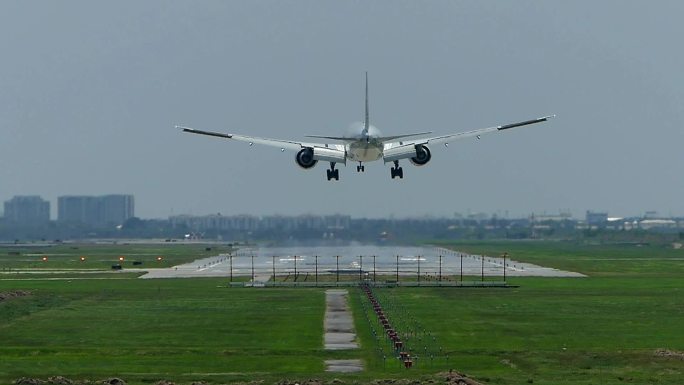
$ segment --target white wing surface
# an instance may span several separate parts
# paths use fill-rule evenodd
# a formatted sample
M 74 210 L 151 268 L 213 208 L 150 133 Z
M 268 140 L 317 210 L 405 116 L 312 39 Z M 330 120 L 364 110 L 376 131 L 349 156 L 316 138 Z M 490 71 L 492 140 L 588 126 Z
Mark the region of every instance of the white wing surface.
M 177 129 L 182 129 L 183 132 L 198 134 L 235 140 L 249 143 L 250 145 L 257 144 L 281 148 L 281 149 L 294 150 L 300 150 L 303 148 L 326 147 L 329 145 L 323 144 L 302 142 L 296 141 L 276 139 L 249 136 L 200 130 L 182 126 L 176 126 Z
M 397 147 L 434 144 L 447 144 L 451 141 L 475 137 L 479 138 L 481 135 L 527 125 L 539 123 L 546 121 L 556 116 L 554 115 L 528 120 L 520 122 L 497 126 L 450 134 L 426 138 L 422 138 L 406 141 L 399 141 L 389 142 L 384 144 L 385 149 L 397 148 Z

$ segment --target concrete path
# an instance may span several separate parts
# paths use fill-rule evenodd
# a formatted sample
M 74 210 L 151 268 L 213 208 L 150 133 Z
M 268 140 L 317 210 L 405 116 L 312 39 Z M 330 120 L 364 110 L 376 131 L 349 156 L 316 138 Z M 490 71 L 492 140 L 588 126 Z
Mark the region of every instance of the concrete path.
M 347 303 L 347 290 L 330 289 L 332 290 L 326 290 L 326 309 L 324 323 L 324 342 L 326 350 L 354 349 L 359 347 L 355 340 L 356 336 L 352 316 Z
M 363 370 L 363 365 L 360 359 L 352 359 L 348 360 L 325 360 L 326 368 L 326 372 L 332 372 L 347 373 L 358 372 Z
M 354 349 L 358 348 L 352 315 L 348 305 L 347 298 L 348 294 L 347 290 L 332 289 L 326 291 L 326 309 L 324 321 L 324 345 L 326 350 L 335 350 Z M 342 372 L 344 373 L 362 371 L 363 367 L 361 360 L 325 360 L 326 367 L 326 371 L 331 372 Z

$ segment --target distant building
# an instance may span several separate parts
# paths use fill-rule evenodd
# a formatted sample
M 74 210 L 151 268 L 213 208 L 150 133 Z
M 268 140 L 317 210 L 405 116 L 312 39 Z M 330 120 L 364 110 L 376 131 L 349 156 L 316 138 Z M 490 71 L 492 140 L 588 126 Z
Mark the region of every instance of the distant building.
M 646 220 L 657 219 L 661 219 L 657 211 L 646 211 L 644 217 L 642 218 Z
M 96 197 L 90 196 L 62 196 L 58 198 L 58 216 L 57 218 L 59 222 L 80 223 L 86 224 L 95 222 L 98 215 L 97 201 Z
M 7 222 L 26 225 L 35 225 L 48 223 L 50 219 L 50 203 L 39 196 L 16 196 L 11 199 L 4 202 L 4 217 Z
M 490 215 L 489 215 L 485 213 L 472 213 L 467 215 L 467 219 L 473 221 L 477 222 L 479 224 L 487 221 L 490 219 Z
M 251 231 L 256 230 L 258 226 L 259 218 L 255 216 L 248 215 L 228 216 L 224 216 L 220 214 L 211 214 L 213 215 L 199 216 L 183 215 L 173 216 L 169 218 L 171 225 L 175 228 L 180 226 L 184 226 L 194 231 L 221 230 L 228 230 Z
M 127 220 L 134 217 L 134 197 L 131 195 L 107 195 L 105 196 L 99 197 L 102 207 L 102 223 L 106 225 L 109 224 L 115 224 L 117 225 L 122 224 Z
M 677 227 L 677 222 L 673 220 L 669 219 L 646 219 L 639 222 L 638 227 L 645 230 L 658 229 L 671 229 Z
M 606 225 L 608 221 L 608 213 L 602 212 L 598 212 L 586 211 L 586 221 L 587 225 L 592 226 L 596 226 L 600 227 Z
M 534 223 L 551 222 L 555 222 L 572 221 L 572 214 L 568 212 L 560 212 L 557 214 L 549 214 L 545 213 L 541 214 L 531 214 L 530 221 Z
M 107 195 L 103 196 L 64 196 L 58 197 L 58 222 L 80 223 L 99 227 L 106 226 L 115 226 L 120 225 L 130 218 L 134 217 L 134 197 L 131 195 Z
M 183 226 L 193 231 L 205 231 L 209 230 L 230 231 L 264 231 L 268 230 L 285 231 L 317 230 L 326 231 L 332 231 L 348 229 L 350 227 L 351 217 L 346 215 L 329 215 L 325 216 L 311 215 L 289 216 L 270 216 L 260 217 L 249 215 L 224 216 L 220 214 L 202 216 L 180 215 L 170 217 L 169 220 L 173 227 L 178 227 Z

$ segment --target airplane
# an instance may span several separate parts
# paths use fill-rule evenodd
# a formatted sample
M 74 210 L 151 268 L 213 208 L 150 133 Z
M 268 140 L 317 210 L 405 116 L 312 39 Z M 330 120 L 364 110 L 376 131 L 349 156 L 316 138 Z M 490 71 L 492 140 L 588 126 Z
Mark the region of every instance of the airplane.
M 473 137 L 480 139 L 480 135 L 543 122 L 556 116 L 554 115 L 508 124 L 462 132 L 423 138 L 414 138 L 419 136 L 431 134 L 433 132 L 423 132 L 390 136 L 383 136 L 377 128 L 370 124 L 369 114 L 368 75 L 366 71 L 365 84 L 365 112 L 364 121 L 353 125 L 352 129 L 355 133 L 349 136 L 323 136 L 311 135 L 307 138 L 330 140 L 337 143 L 320 143 L 275 139 L 199 130 L 188 127 L 176 125 L 176 129 L 180 129 L 184 132 L 235 140 L 249 143 L 249 145 L 258 144 L 277 147 L 283 152 L 287 149 L 297 151 L 294 162 L 304 169 L 312 169 L 319 161 L 329 162 L 330 167 L 327 171 L 327 180 L 339 180 L 339 170 L 335 166 L 340 163 L 346 166 L 347 161 L 358 162 L 357 172 L 365 172 L 364 163 L 383 159 L 384 164 L 393 163 L 391 170 L 391 178 L 403 179 L 403 169 L 399 164 L 400 160 L 407 159 L 416 166 L 425 166 L 431 159 L 431 145 L 444 144 L 446 148 L 453 141 Z

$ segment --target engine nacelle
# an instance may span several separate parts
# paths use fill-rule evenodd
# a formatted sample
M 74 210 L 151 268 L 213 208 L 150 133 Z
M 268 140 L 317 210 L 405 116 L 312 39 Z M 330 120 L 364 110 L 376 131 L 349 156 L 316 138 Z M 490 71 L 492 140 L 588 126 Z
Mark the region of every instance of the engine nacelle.
M 304 148 L 299 151 L 296 155 L 295 159 L 297 164 L 301 167 L 305 169 L 309 169 L 313 167 L 317 164 L 318 160 L 314 159 L 314 152 L 313 148 Z
M 415 146 L 416 155 L 410 158 L 411 163 L 417 166 L 422 166 L 428 163 L 431 159 L 431 153 L 428 147 L 421 144 Z

